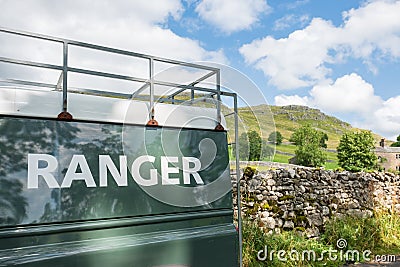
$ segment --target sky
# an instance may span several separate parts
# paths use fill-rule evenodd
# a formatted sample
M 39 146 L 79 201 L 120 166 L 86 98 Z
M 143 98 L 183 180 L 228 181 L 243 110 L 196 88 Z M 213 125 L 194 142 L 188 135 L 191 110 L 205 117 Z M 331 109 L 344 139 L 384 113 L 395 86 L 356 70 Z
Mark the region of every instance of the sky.
M 357 127 L 371 130 L 393 141 L 400 133 L 400 1 L 370 0 L 294 0 L 155 0 L 151 1 L 135 0 L 99 0 L 95 1 L 83 0 L 58 1 L 44 0 L 0 0 L 0 27 L 33 32 L 124 49 L 168 58 L 192 62 L 204 61 L 225 64 L 241 72 L 254 82 L 264 95 L 268 103 L 274 105 L 287 105 L 294 104 L 310 106 L 348 122 Z M 0 45 L 0 51 L 8 49 L 3 41 Z

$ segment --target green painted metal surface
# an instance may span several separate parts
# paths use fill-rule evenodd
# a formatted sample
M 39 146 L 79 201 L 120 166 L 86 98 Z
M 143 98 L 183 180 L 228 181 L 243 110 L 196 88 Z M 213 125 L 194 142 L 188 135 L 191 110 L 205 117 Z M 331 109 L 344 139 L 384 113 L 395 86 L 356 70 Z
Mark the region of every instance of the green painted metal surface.
M 25 266 L 238 266 L 237 233 L 232 222 L 233 218 L 231 188 L 226 132 L 222 132 L 194 129 L 183 129 L 77 121 L 65 122 L 47 119 L 7 117 L 0 117 L 0 266 L 16 265 Z

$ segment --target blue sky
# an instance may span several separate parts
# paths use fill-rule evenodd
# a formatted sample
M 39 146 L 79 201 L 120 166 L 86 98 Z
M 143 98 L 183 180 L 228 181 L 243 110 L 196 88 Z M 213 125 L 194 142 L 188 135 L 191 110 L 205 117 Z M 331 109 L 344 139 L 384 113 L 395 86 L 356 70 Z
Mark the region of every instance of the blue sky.
M 299 104 L 311 106 L 349 122 L 357 127 L 369 129 L 393 140 L 400 132 L 400 1 L 312 0 L 285 1 L 279 0 L 189 0 L 127 1 L 105 0 L 94 1 L 82 0 L 63 1 L 37 0 L 24 1 L 0 0 L 0 25 L 4 27 L 52 35 L 131 50 L 186 61 L 211 61 L 226 64 L 242 72 L 255 82 L 270 104 L 277 105 Z

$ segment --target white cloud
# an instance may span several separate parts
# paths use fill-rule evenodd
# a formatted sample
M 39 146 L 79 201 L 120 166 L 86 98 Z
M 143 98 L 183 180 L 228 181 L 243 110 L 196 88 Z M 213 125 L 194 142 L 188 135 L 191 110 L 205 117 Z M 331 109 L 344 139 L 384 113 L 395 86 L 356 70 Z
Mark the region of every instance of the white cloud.
M 243 45 L 240 50 L 247 63 L 253 65 L 258 69 L 262 70 L 269 79 L 269 83 L 280 89 L 293 89 L 301 87 L 316 85 L 327 79 L 332 70 L 326 65 L 341 62 L 351 57 L 362 59 L 372 70 L 376 72 L 373 62 L 375 57 L 400 58 L 400 21 L 397 16 L 400 12 L 400 1 L 376 1 L 368 3 L 357 9 L 353 9 L 343 14 L 344 24 L 336 28 L 331 22 L 318 18 L 313 19 L 306 28 L 293 32 L 286 38 L 276 39 L 270 36 L 255 40 L 248 44 Z
M 371 112 L 381 105 L 382 99 L 375 95 L 373 86 L 362 79 L 359 75 L 353 73 L 339 78 L 332 84 L 314 86 L 310 92 L 311 99 L 314 104 L 315 105 L 328 112 L 349 112 L 363 114 L 371 114 Z
M 111 0 L 90 1 L 86 0 L 76 0 L 60 2 L 41 0 L 24 2 L 21 9 L 21 2 L 9 0 L 1 0 L 0 24 L 5 27 L 51 35 L 130 50 L 170 58 L 188 61 L 211 60 L 226 62 L 226 58 L 222 50 L 214 51 L 204 50 L 199 41 L 179 36 L 163 26 L 169 18 L 180 19 L 183 10 L 180 0 L 172 0 L 160 1 L 155 4 L 150 1 L 122 1 L 117 4 Z
M 299 7 L 300 6 L 308 4 L 311 1 L 309 0 L 296 0 L 298 1 L 291 2 L 286 4 L 286 7 L 289 9 L 295 9 Z
M 330 22 L 316 17 L 303 29 L 292 32 L 287 38 L 276 39 L 270 36 L 255 40 L 241 47 L 240 52 L 248 63 L 263 71 L 269 79 L 269 83 L 280 89 L 293 89 L 303 87 L 311 87 L 308 96 L 290 95 L 279 95 L 275 97 L 275 104 L 279 105 L 298 104 L 312 106 L 339 117 L 358 118 L 352 122 L 355 126 L 370 129 L 382 135 L 392 139 L 400 133 L 400 96 L 393 97 L 385 100 L 375 94 L 374 87 L 357 74 L 353 73 L 331 81 L 331 65 L 345 62 L 351 59 L 359 59 L 375 75 L 380 69 L 376 66 L 376 62 L 395 61 L 400 58 L 400 22 L 398 14 L 400 14 L 400 1 L 368 1 L 360 7 L 343 13 L 343 25 L 335 26 Z M 280 22 L 289 22 L 292 18 L 288 17 L 277 22 L 278 27 Z
M 296 25 L 299 27 L 303 27 L 310 19 L 308 15 L 304 15 L 298 16 L 294 14 L 289 14 L 275 21 L 274 24 L 273 29 L 276 31 L 283 30 L 291 27 L 295 25 Z
M 76 0 L 57 2 L 45 0 L 27 1 L 23 3 L 11 0 L 0 0 L 0 25 L 7 28 L 33 32 L 123 49 L 156 56 L 191 62 L 204 61 L 214 61 L 226 64 L 227 60 L 223 50 L 205 50 L 199 41 L 178 35 L 165 26 L 169 19 L 180 19 L 183 10 L 180 0 L 171 0 L 159 1 L 156 5 L 150 1 L 135 0 L 115 2 L 111 0 L 100 0 L 95 2 L 87 0 Z M 103 52 L 92 53 L 86 49 L 70 46 L 68 59 L 70 66 L 142 78 L 149 78 L 148 64 L 147 60 L 140 60 Z M 62 65 L 62 45 L 49 49 L 47 45 L 41 44 L 32 45 L 25 40 L 19 40 L 12 38 L 8 35 L 0 34 L 0 40 L 2 56 L 11 57 Z M 134 83 L 112 79 L 103 79 L 93 76 L 84 76 L 71 73 L 69 77 L 69 86 L 111 91 L 132 92 L 143 84 Z M 56 84 L 61 73 L 51 73 L 42 68 L 38 74 L 30 70 L 15 70 L 10 65 L 0 64 L 2 75 L 9 74 L 6 78 L 10 78 L 50 83 Z M 167 67 L 172 67 L 157 63 L 155 74 Z
M 34 32 L 133 51 L 168 58 L 192 62 L 202 61 L 221 62 L 228 62 L 222 49 L 212 51 L 204 49 L 199 41 L 177 35 L 164 25 L 168 19 L 178 19 L 182 11 L 180 0 L 161 1 L 157 5 L 144 1 L 127 1 L 117 4 L 110 0 L 91 1 L 85 0 L 75 0 L 56 3 L 44 0 L 30 1 L 25 2 L 22 10 L 20 2 L 4 0 L 0 0 L 0 25 L 8 28 Z M 147 79 L 149 75 L 149 62 L 145 60 L 103 52 L 94 52 L 87 49 L 69 46 L 68 62 L 69 66 Z M 62 65 L 62 45 L 49 46 L 47 42 L 32 43 L 24 39 L 16 39 L 9 35 L 0 33 L 1 56 L 41 62 Z M 142 83 L 77 74 L 70 71 L 68 75 L 68 88 L 82 88 L 125 93 L 132 93 L 142 86 Z M 60 71 L 50 71 L 46 69 L 34 69 L 10 64 L 0 63 L 1 78 L 10 78 L 51 84 L 55 85 L 60 78 Z M 183 83 L 193 82 L 193 68 L 189 71 L 181 68 L 173 68 L 177 74 L 165 77 L 164 81 Z M 163 75 L 159 72 L 173 66 L 162 63 L 155 63 L 156 80 Z M 164 87 L 160 88 L 156 87 L 157 92 L 171 88 Z
M 374 1 L 358 9 L 351 9 L 350 11 L 342 13 L 345 22 L 341 29 L 340 37 L 341 37 L 345 40 L 344 44 L 348 44 L 351 48 L 351 52 L 356 56 L 361 58 L 368 59 L 372 54 L 374 52 L 378 51 L 383 54 L 398 57 L 400 56 L 400 22 L 399 18 L 400 10 L 400 1 Z
M 389 100 L 384 101 L 380 107 L 376 109 L 372 116 L 369 118 L 365 124 L 365 127 L 372 130 L 380 133 L 384 136 L 386 136 L 391 140 L 395 140 L 400 133 L 400 96 L 396 96 L 388 99 Z
M 290 89 L 314 85 L 324 79 L 329 74 L 329 70 L 324 65 L 325 62 L 330 62 L 333 60 L 328 53 L 327 47 L 332 43 L 332 36 L 326 33 L 336 31 L 335 27 L 329 22 L 321 19 L 313 19 L 309 26 L 302 30 L 295 31 L 288 36 L 290 37 L 277 40 L 270 36 L 264 38 L 245 45 L 240 48 L 240 53 L 244 56 L 247 63 L 254 64 L 256 68 L 260 69 L 270 78 L 269 83 L 281 89 Z
M 353 126 L 371 130 L 393 140 L 400 134 L 400 96 L 392 97 L 387 100 L 383 100 L 375 94 L 373 86 L 360 77 L 358 74 L 353 73 L 339 78 L 336 81 L 314 86 L 310 91 L 308 96 L 290 95 L 279 95 L 275 97 L 275 105 L 281 106 L 288 105 L 302 105 L 314 107 L 320 109 L 324 112 L 340 117 L 344 115 L 355 114 L 357 119 L 356 121 L 349 121 Z
M 291 96 L 280 94 L 282 95 L 275 96 L 274 101 L 275 101 L 275 105 L 279 106 L 296 105 L 307 106 L 310 104 L 309 100 L 307 96 L 303 97 L 301 97 L 297 95 L 291 95 Z
M 375 94 L 373 86 L 367 82 L 360 76 L 357 74 L 353 73 L 339 78 L 335 81 L 327 82 L 314 86 L 310 91 L 308 96 L 301 97 L 297 95 L 279 95 L 275 97 L 275 105 L 288 105 L 292 104 L 312 106 L 316 107 L 326 112 L 333 113 L 352 113 L 361 115 L 364 119 L 371 115 L 372 113 L 383 105 L 383 100 Z
M 233 32 L 251 28 L 256 23 L 257 23 L 260 16 L 270 12 L 270 8 L 265 0 L 203 0 L 196 6 L 196 11 L 201 18 L 228 34 Z

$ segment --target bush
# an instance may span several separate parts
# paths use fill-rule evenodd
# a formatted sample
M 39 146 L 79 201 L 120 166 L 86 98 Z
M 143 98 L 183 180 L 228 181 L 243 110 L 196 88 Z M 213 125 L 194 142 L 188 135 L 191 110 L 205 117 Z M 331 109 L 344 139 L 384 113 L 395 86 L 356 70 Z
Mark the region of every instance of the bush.
M 274 148 L 268 145 L 266 141 L 262 139 L 260 135 L 256 131 L 252 130 L 241 134 L 239 138 L 239 159 L 246 161 L 259 161 L 265 158 L 271 158 L 274 154 Z
M 312 128 L 311 125 L 305 125 L 295 131 L 292 136 L 290 140 L 295 143 L 297 147 L 295 151 L 296 157 L 296 164 L 311 167 L 320 167 L 324 165 L 326 161 L 327 156 L 323 148 L 326 147 L 325 140 L 327 140 L 327 135 L 319 131 Z
M 337 148 L 338 154 L 339 166 L 347 170 L 356 172 L 371 169 L 377 169 L 377 157 L 374 152 L 375 147 L 374 144 L 374 139 L 370 131 L 359 131 L 357 132 L 352 132 L 343 134 L 340 140 L 339 146 Z
M 273 143 L 279 145 L 282 143 L 283 139 L 283 138 L 282 134 L 278 131 L 275 131 L 271 133 L 270 134 L 268 138 L 268 142 L 269 141 Z

